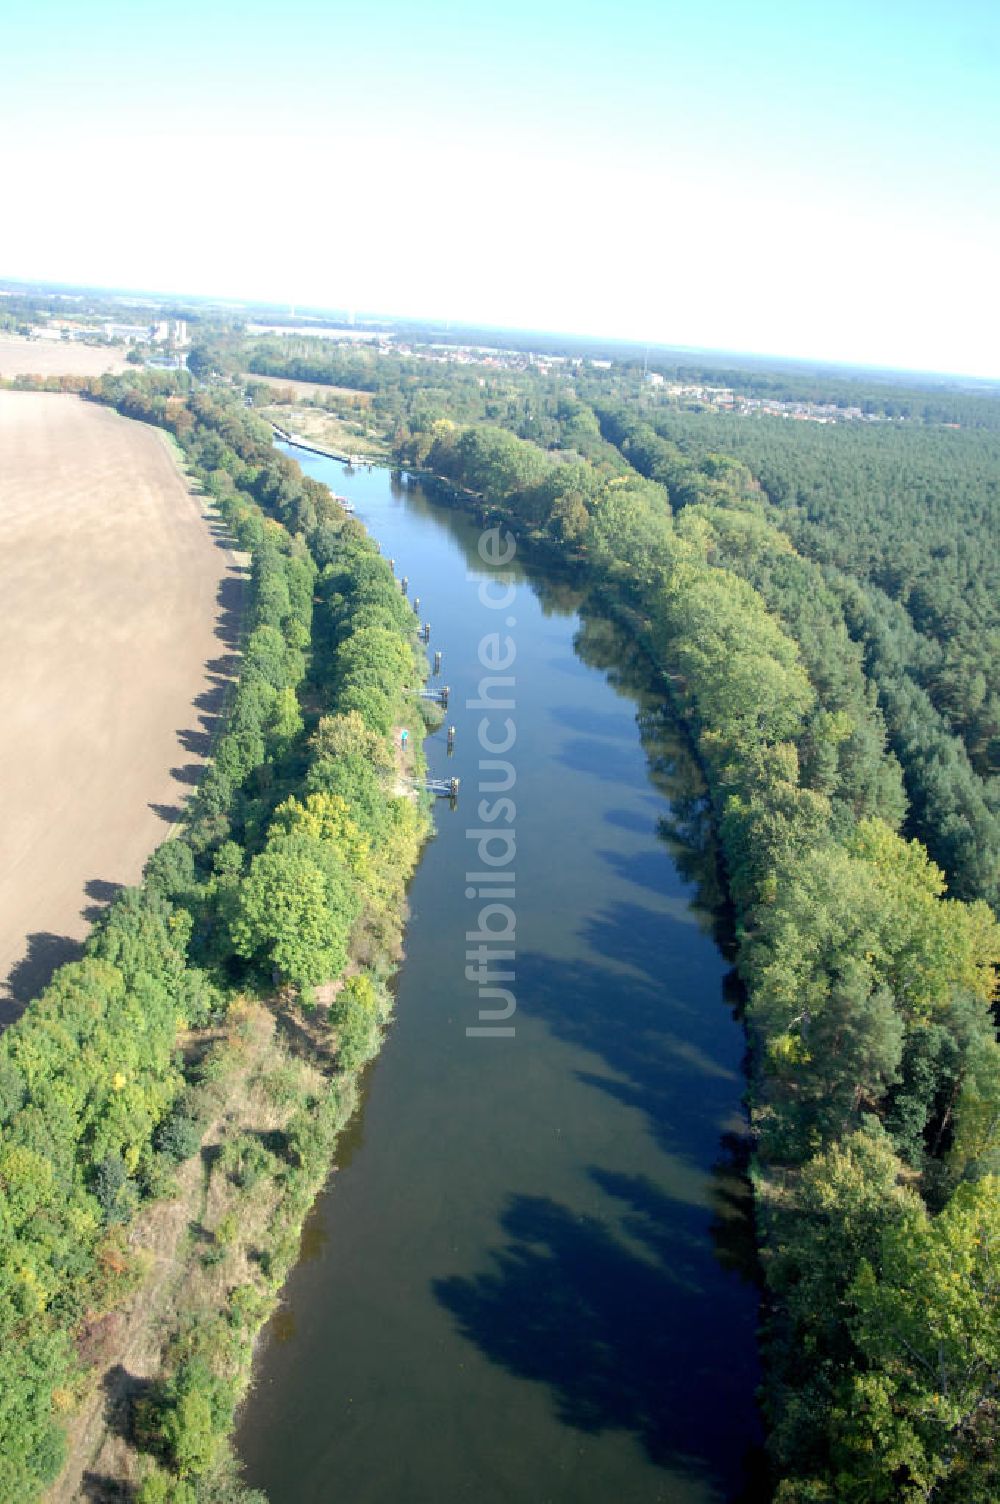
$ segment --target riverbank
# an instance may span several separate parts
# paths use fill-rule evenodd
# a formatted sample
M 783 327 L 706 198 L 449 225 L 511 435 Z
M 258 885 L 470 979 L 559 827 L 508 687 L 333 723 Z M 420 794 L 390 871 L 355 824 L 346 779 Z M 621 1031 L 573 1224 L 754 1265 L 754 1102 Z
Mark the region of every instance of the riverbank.
M 302 1230 L 318 1194 L 336 1168 L 336 1140 L 357 1109 L 359 1076 L 378 1050 L 391 1017 L 391 992 L 382 989 L 373 1032 L 350 1070 L 340 1068 L 329 1016 L 342 979 L 312 1017 L 304 1017 L 291 997 L 236 997 L 218 1027 L 187 1034 L 181 1044 L 199 1094 L 198 1109 L 212 1116 L 195 1153 L 177 1168 L 173 1181 L 132 1223 L 123 1252 L 131 1267 L 131 1287 L 122 1301 L 88 1319 L 76 1338 L 87 1378 L 64 1403 L 70 1412 L 65 1467 L 46 1497 L 53 1504 L 71 1504 L 83 1497 L 98 1504 L 115 1504 L 129 1488 L 146 1503 L 187 1500 L 198 1475 L 230 1480 L 231 1500 L 242 1497 L 237 1468 L 223 1445 L 252 1378 L 258 1336 L 279 1305 L 286 1278 L 301 1256 Z M 180 1437 L 164 1425 L 164 1393 L 191 1346 L 215 1353 L 225 1371 L 227 1393 L 214 1395 L 223 1412 L 202 1418 L 186 1416 Z M 284 1145 L 295 1143 L 295 1175 L 275 1174 Z M 379 970 L 384 982 L 402 957 L 401 945 Z
M 218 1116 L 201 1143 L 199 1172 L 187 1175 L 179 1210 L 152 1215 L 151 1226 L 182 1227 L 172 1257 L 176 1276 L 159 1284 L 154 1304 L 140 1296 L 135 1305 L 151 1359 L 150 1383 L 129 1386 L 120 1394 L 118 1435 L 108 1436 L 93 1465 L 98 1475 L 135 1481 L 147 1470 L 149 1453 L 170 1465 L 146 1478 L 142 1498 L 181 1497 L 189 1479 L 230 1477 L 234 1498 L 241 1490 L 222 1440 L 251 1377 L 256 1336 L 277 1304 L 287 1273 L 299 1256 L 302 1224 L 333 1165 L 337 1136 L 356 1108 L 358 1076 L 381 1045 L 391 1008 L 390 978 L 401 956 L 405 884 L 429 830 L 428 806 L 400 783 L 425 769 L 419 734 L 421 705 L 407 697 L 407 722 L 417 733 L 403 753 L 393 717 L 384 754 L 371 734 L 342 716 L 340 730 L 329 712 L 347 708 L 349 693 L 341 671 L 332 700 L 321 692 L 332 666 L 325 659 L 332 646 L 341 662 L 352 648 L 351 611 L 372 609 L 362 579 L 389 576 L 385 564 L 374 556 L 359 529 L 352 527 L 344 577 L 319 588 L 313 631 L 314 662 L 303 699 L 327 702 L 313 735 L 313 769 L 331 752 L 342 758 L 360 745 L 385 781 L 394 836 L 383 858 L 377 859 L 366 838 L 317 792 L 307 795 L 300 819 L 333 823 L 350 845 L 366 888 L 340 977 L 315 987 L 290 987 L 256 1005 L 238 994 L 230 1006 L 226 1028 L 194 1071 L 199 1091 L 208 1082 L 220 1099 Z M 406 637 L 415 638 L 416 619 L 393 592 L 391 614 Z M 192 1398 L 210 1398 L 211 1422 L 189 1414 Z M 271 872 L 266 891 L 266 903 L 280 902 Z M 197 1364 L 214 1369 L 214 1385 L 197 1372 Z M 342 603 L 359 589 L 356 608 Z M 307 771 L 304 790 L 319 786 Z
M 147 861 L 142 884 L 115 899 L 88 941 L 83 959 L 63 967 L 0 1043 L 0 1187 L 5 1198 L 0 1409 L 0 1499 L 23 1504 L 52 1480 L 51 1499 L 120 1498 L 123 1489 L 149 1501 L 242 1497 L 225 1439 L 250 1372 L 254 1340 L 298 1251 L 301 1223 L 329 1171 L 333 1145 L 356 1100 L 356 1077 L 380 1045 L 391 1008 L 390 979 L 400 956 L 406 882 L 430 828 L 428 802 L 393 792 L 400 771 L 392 728 L 420 726 L 421 661 L 416 618 L 361 528 L 279 455 L 232 403 L 155 394 L 133 380 L 104 388 L 104 399 L 171 429 L 236 540 L 253 558 L 242 667 L 226 724 L 178 834 Z M 323 563 L 266 508 L 271 474 L 280 481 L 282 506 L 308 504 Z M 242 487 L 216 461 L 222 434 Z M 423 771 L 417 734 L 408 771 Z
M 263 1141 L 277 1142 L 286 1134 L 299 1101 L 322 1103 L 331 1120 L 323 1129 L 336 1133 L 354 1110 L 354 1077 L 333 1088 L 330 1053 L 314 1030 L 303 1029 L 290 1007 L 239 998 L 216 1029 L 191 1033 L 182 1044 L 186 1055 L 204 1077 L 204 1107 L 213 1114 L 195 1155 L 179 1166 L 172 1185 L 138 1215 L 129 1230 L 126 1251 L 138 1280 L 122 1303 L 87 1320 L 77 1340 L 88 1377 L 67 1430 L 67 1462 L 47 1497 L 54 1504 L 72 1504 L 84 1494 L 90 1500 L 117 1500 L 127 1487 L 137 1491 L 150 1470 L 149 1442 L 159 1451 L 155 1420 L 147 1433 L 143 1409 L 165 1374 L 170 1355 L 192 1326 L 229 1325 L 225 1340 L 234 1369 L 236 1401 L 249 1381 L 255 1333 L 274 1309 L 285 1275 L 296 1257 L 303 1218 L 329 1172 L 326 1160 L 318 1157 L 291 1195 L 257 1163 Z
M 700 805 L 697 780 L 620 633 L 581 612 L 581 594 L 564 578 L 517 557 L 499 574 L 484 562 L 477 521 L 378 471 L 349 478 L 356 513 L 419 595 L 451 694 L 447 719 L 457 728 L 452 752 L 443 732 L 427 746 L 432 769 L 461 777 L 457 811 L 442 806 L 437 833 L 415 874 L 395 1025 L 344 1140 L 339 1170 L 306 1225 L 309 1256 L 292 1271 L 236 1435 L 249 1480 L 277 1504 L 323 1504 L 333 1476 L 343 1496 L 369 1504 L 475 1497 L 487 1504 L 545 1498 L 588 1504 L 611 1497 L 707 1504 L 741 1496 L 745 1455 L 759 1437 L 754 1404 L 756 1289 L 732 1254 L 742 1239 L 747 1194 L 730 1150 L 740 1131 L 742 1032 L 731 1016 L 713 914 L 701 908 L 701 858 L 677 851 L 661 831 Z M 505 833 L 513 804 L 516 853 L 513 1037 L 473 1037 L 483 1002 L 465 956 L 479 907 L 465 874 L 481 866 L 466 832 L 496 808 Z M 515 646 L 513 708 L 496 708 L 484 733 L 499 744 L 508 714 L 517 728 L 507 767 L 480 766 L 481 645 L 498 631 Z M 307 475 L 340 486 L 337 466 L 303 458 Z
M 963 1498 L 967 1475 L 989 1478 L 994 1406 L 986 1371 L 964 1368 L 963 1349 L 988 1343 L 994 1278 L 989 1251 L 1000 1212 L 993 1103 L 999 1050 L 991 1009 L 1000 937 L 987 905 L 946 899 L 944 877 L 918 842 L 903 839 L 899 776 L 860 656 L 811 568 L 768 517 L 758 488 L 739 462 L 714 454 L 675 516 L 664 488 L 639 477 L 570 464 L 498 429 L 441 425 L 428 455 L 429 467 L 495 496 L 494 516 L 586 562 L 588 574 L 625 607 L 669 679 L 706 771 L 738 925 L 737 968 L 746 992 L 758 1239 L 768 1291 L 763 1398 L 778 1499 L 889 1498 L 905 1473 L 907 1497 Z M 956 1241 L 976 1298 L 970 1305 L 951 1287 L 913 1297 L 930 1268 L 951 1257 Z M 924 1075 L 930 1037 L 949 1041 Z M 897 1341 L 892 1322 L 912 1322 L 913 1341 Z

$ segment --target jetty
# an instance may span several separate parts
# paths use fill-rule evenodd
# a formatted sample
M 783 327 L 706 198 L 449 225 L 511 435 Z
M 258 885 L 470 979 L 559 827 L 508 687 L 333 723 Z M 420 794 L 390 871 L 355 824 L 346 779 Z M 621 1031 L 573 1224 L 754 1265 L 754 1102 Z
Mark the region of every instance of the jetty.
M 280 440 L 293 446 L 339 462 L 353 468 L 372 467 L 372 462 L 364 456 L 347 454 L 324 446 L 286 429 L 270 418 L 267 422 Z
M 431 778 L 407 780 L 411 787 L 428 791 L 440 797 L 447 797 L 455 800 L 458 795 L 460 781 L 457 777 L 449 779 L 439 779 Z
M 291 433 L 269 419 L 267 420 L 275 433 L 281 440 L 294 446 L 325 457 L 334 459 L 346 464 L 353 464 L 349 459 L 333 451 L 314 444 L 309 441 Z M 344 511 L 354 513 L 354 505 L 345 497 L 333 492 L 334 498 Z

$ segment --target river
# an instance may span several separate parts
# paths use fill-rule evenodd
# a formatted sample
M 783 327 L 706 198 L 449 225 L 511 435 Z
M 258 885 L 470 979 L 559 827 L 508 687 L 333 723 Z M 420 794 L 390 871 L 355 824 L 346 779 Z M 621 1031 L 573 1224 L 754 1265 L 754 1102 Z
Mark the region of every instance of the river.
M 754 1497 L 747 1470 L 761 1438 L 755 1409 L 757 1293 L 752 1279 L 746 1190 L 740 1171 L 743 1034 L 726 991 L 729 965 L 718 943 L 712 850 L 696 773 L 642 665 L 611 623 L 585 613 L 573 589 L 515 560 L 510 601 L 501 609 L 482 602 L 480 583 L 498 573 L 480 560 L 478 524 L 381 470 L 347 473 L 333 462 L 291 450 L 307 472 L 343 493 L 420 601 L 451 697 L 446 723 L 456 726 L 454 756 L 447 756 L 444 728 L 426 743 L 432 773 L 462 779 L 457 807 L 438 801 L 437 829 L 413 880 L 395 1023 L 364 1083 L 362 1107 L 339 1143 L 338 1167 L 306 1226 L 301 1258 L 264 1340 L 236 1442 L 249 1480 L 277 1504 L 544 1504 L 706 1504 Z M 466 896 L 466 871 L 476 868 L 479 739 L 480 640 L 497 630 L 516 644 L 514 709 L 492 713 L 491 729 L 514 720 L 516 875 L 516 1011 L 512 1036 L 466 1034 L 480 1023 L 476 979 L 466 979 L 466 941 L 485 899 Z

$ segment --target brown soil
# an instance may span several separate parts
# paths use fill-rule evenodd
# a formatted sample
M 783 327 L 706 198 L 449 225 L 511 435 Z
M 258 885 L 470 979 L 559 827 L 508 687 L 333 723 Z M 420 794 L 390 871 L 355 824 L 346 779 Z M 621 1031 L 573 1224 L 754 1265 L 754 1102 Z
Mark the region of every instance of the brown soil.
M 336 396 L 352 400 L 360 407 L 368 407 L 373 401 L 373 393 L 345 387 L 303 380 L 289 379 L 246 372 L 239 378 L 243 381 L 265 383 L 277 392 L 291 391 L 295 398 Z
M 32 339 L 11 335 L 0 335 L 0 377 L 8 379 L 21 375 L 50 376 L 54 375 L 97 376 L 107 372 L 117 372 L 128 369 L 122 349 L 90 346 L 74 341 L 59 341 L 44 339 Z
M 122 884 L 136 882 L 148 853 L 166 837 L 201 770 L 238 646 L 238 617 L 244 568 L 179 470 L 165 434 L 73 396 L 0 391 L 0 598 L 4 605 L 4 650 L 0 657 L 0 848 L 0 1022 L 9 1022 L 63 960 L 73 957 L 96 909 Z

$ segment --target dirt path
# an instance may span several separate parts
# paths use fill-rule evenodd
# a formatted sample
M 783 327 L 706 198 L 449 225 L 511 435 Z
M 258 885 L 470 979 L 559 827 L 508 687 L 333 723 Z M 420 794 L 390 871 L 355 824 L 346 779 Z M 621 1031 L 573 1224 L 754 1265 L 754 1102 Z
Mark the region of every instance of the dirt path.
M 0 391 L 0 724 L 0 1024 L 8 1022 L 47 980 L 54 966 L 74 955 L 95 909 L 121 884 L 135 881 L 149 852 L 164 838 L 197 779 L 234 660 L 243 572 L 200 500 L 192 495 L 163 433 L 71 396 Z

